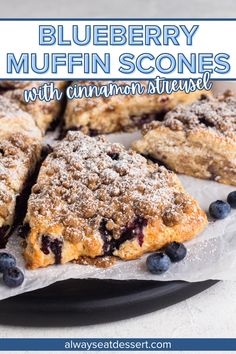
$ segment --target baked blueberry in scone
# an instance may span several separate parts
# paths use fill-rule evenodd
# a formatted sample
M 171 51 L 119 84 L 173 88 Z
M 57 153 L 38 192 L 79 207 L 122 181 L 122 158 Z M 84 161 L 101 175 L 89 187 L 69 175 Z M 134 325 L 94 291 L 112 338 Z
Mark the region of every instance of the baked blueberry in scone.
M 173 241 L 181 242 L 190 239 L 200 232 L 207 225 L 207 219 L 205 214 L 194 199 L 186 193 L 175 174 L 153 163 L 131 150 L 127 151 L 122 145 L 109 143 L 103 136 L 92 138 L 81 133 L 72 131 L 67 134 L 66 138 L 57 144 L 42 164 L 36 184 L 32 187 L 32 193 L 28 202 L 28 208 L 25 220 L 28 232 L 24 254 L 27 265 L 32 269 L 56 263 L 64 263 L 77 259 L 82 256 L 94 257 L 106 255 L 114 255 L 126 260 L 134 259 L 147 252 L 156 250 Z
M 65 115 L 65 130 L 80 130 L 84 133 L 92 136 L 121 131 L 131 131 L 135 129 L 140 128 L 146 123 L 157 120 L 162 120 L 165 113 L 175 106 L 179 103 L 186 103 L 191 102 L 199 97 L 202 91 L 198 91 L 188 94 L 180 91 L 169 95 L 165 94 L 161 95 L 156 94 L 128 95 L 114 95 L 106 98 L 102 96 L 98 97 L 74 99 L 68 100 Z M 72 85 L 82 85 L 86 86 L 91 85 L 100 87 L 112 83 L 108 81 L 77 81 Z M 115 81 L 120 86 L 127 84 L 127 82 Z M 145 88 L 148 82 L 142 82 Z
M 54 99 L 48 102 L 38 100 L 26 103 L 24 100 L 24 90 L 29 90 L 34 87 L 38 88 L 46 82 L 40 81 L 0 81 L 0 95 L 1 95 L 10 99 L 20 106 L 18 107 L 31 114 L 40 130 L 44 133 L 50 126 L 59 115 L 62 109 L 63 104 L 63 100 L 58 101 Z M 55 87 L 63 91 L 68 81 L 54 81 Z
M 37 128 L 33 119 L 29 114 L 19 109 L 19 107 L 4 97 L 0 97 L 0 245 L 4 244 L 3 240 L 9 232 L 14 222 L 16 202 L 25 187 L 27 180 L 33 172 L 36 164 L 40 156 L 42 141 L 41 131 Z
M 200 178 L 213 180 L 227 184 L 236 185 L 236 97 L 229 91 L 216 98 L 203 95 L 200 99 L 189 105 L 184 106 L 180 105 L 165 115 L 163 122 L 155 122 L 143 128 L 143 137 L 133 144 L 134 149 L 144 155 L 150 156 L 157 159 L 176 172 Z

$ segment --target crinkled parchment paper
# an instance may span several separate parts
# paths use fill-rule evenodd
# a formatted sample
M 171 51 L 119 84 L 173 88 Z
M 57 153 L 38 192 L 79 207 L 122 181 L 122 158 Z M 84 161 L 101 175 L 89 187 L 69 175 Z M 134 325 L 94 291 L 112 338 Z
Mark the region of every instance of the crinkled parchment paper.
M 98 268 L 91 266 L 72 264 L 53 266 L 47 268 L 30 271 L 25 269 L 19 237 L 13 235 L 9 241 L 6 250 L 13 254 L 17 257 L 18 266 L 24 270 L 25 276 L 25 281 L 20 288 L 10 289 L 5 286 L 0 278 L 0 300 L 17 294 L 44 287 L 55 282 L 71 278 L 95 278 L 106 279 L 127 280 L 131 279 L 167 281 L 168 280 L 182 280 L 194 282 L 210 279 L 231 280 L 236 280 L 236 210 L 233 210 L 228 218 L 220 221 L 211 221 L 203 233 L 199 235 L 193 240 L 185 243 L 188 250 L 187 257 L 181 263 L 172 264 L 168 272 L 163 275 L 152 275 L 146 269 L 145 265 L 146 255 L 140 259 L 127 262 L 119 261 L 109 268 L 105 269 Z M 236 189 L 235 187 L 227 186 L 211 181 L 206 181 L 184 176 L 179 176 L 186 190 L 198 200 L 203 210 L 207 211 L 210 203 L 218 199 L 225 200 L 229 192 Z M 138 137 L 138 133 L 132 134 L 113 134 L 108 138 L 112 141 L 120 142 L 127 146 L 133 140 Z

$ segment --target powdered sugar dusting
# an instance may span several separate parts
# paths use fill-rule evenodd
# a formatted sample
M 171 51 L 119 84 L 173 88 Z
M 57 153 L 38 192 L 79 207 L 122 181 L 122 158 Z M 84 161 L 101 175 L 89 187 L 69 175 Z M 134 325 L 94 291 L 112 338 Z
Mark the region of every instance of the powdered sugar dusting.
M 19 107 L 9 100 L 0 96 L 0 227 L 3 225 L 12 225 L 16 201 L 17 196 L 21 193 L 31 172 L 33 171 L 41 150 L 42 139 L 40 131 L 36 126 L 32 117 L 28 114 L 19 109 Z
M 175 175 L 164 168 L 150 162 L 140 155 L 131 150 L 126 150 L 121 144 L 111 144 L 103 137 L 93 138 L 86 136 L 79 132 L 69 132 L 65 140 L 56 145 L 53 152 L 47 157 L 41 169 L 37 183 L 33 188 L 28 205 L 28 217 L 31 228 L 35 226 L 34 223 L 43 223 L 45 219 L 53 225 L 60 223 L 64 226 L 63 236 L 68 239 L 85 237 L 85 235 L 98 230 L 102 220 L 106 219 L 106 224 L 113 236 L 116 240 L 120 235 L 122 228 L 137 217 L 141 217 L 150 220 L 157 217 L 163 218 L 163 222 L 169 225 L 175 224 L 193 200 L 186 194 L 178 183 Z
M 163 122 L 156 122 L 152 123 L 145 128 L 145 131 L 152 129 L 159 125 L 163 124 L 173 130 L 184 130 L 189 131 L 199 129 L 213 129 L 220 134 L 222 134 L 226 137 L 236 140 L 236 98 L 230 91 L 226 91 L 224 94 L 216 98 L 214 97 L 203 95 L 200 99 L 189 105 L 179 105 L 174 109 L 165 115 Z

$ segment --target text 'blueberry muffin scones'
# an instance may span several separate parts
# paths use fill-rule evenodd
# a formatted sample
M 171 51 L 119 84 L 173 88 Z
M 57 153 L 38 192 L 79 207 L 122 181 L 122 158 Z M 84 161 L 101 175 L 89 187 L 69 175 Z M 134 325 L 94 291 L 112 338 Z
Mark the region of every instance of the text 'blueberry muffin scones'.
M 29 85 L 31 81 L 23 80 L 0 80 L 0 90 L 17 89 L 19 88 L 20 89 L 24 88 Z
M 180 105 L 165 115 L 163 122 L 156 122 L 146 126 L 143 130 L 143 137 L 132 145 L 134 149 L 144 155 L 148 155 L 162 162 L 168 167 L 176 172 L 200 178 L 213 180 L 227 184 L 236 185 L 236 97 L 230 92 L 226 92 L 217 98 L 204 96 L 201 99 L 189 105 L 185 106 Z
M 42 141 L 41 131 L 37 128 L 33 119 L 29 114 L 19 109 L 19 107 L 4 97 L 0 97 L 0 245 L 4 245 L 4 241 L 3 238 L 6 237 L 14 223 L 15 210 L 17 198 L 22 192 L 30 175 L 31 175 L 40 156 Z
M 102 96 L 89 98 L 83 97 L 83 98 L 68 100 L 65 115 L 65 130 L 80 130 L 84 133 L 92 136 L 96 135 L 122 131 L 131 131 L 137 128 L 141 128 L 143 124 L 156 120 L 161 120 L 166 112 L 180 103 L 189 103 L 196 99 L 200 96 L 202 91 L 198 91 L 186 94 L 182 90 L 169 95 L 165 94 L 153 94 L 117 95 L 110 96 L 106 98 Z M 71 85 L 86 86 L 99 86 L 112 84 L 112 81 L 77 81 Z M 130 82 L 116 81 L 115 83 L 120 86 L 130 84 Z M 143 87 L 147 87 L 147 82 L 142 82 Z
M 145 158 L 131 150 L 127 151 L 122 145 L 109 143 L 104 137 L 92 138 L 79 132 L 69 132 L 64 140 L 57 144 L 42 165 L 37 182 L 32 189 L 32 193 L 29 199 L 25 225 L 28 231 L 24 255 L 28 267 L 32 269 L 56 263 L 65 263 L 83 256 L 94 257 L 106 255 L 114 255 L 126 260 L 134 259 L 146 252 L 156 250 L 172 241 L 177 241 L 181 242 L 192 238 L 204 228 L 207 223 L 206 215 L 200 208 L 195 200 L 185 192 L 176 175 L 157 165 L 147 161 Z
M 24 99 L 24 90 L 30 90 L 34 87 L 37 88 L 48 82 L 38 81 L 0 81 L 0 95 L 9 98 L 23 110 L 31 114 L 35 121 L 37 126 L 38 126 L 44 134 L 45 132 L 59 115 L 62 109 L 63 101 L 52 100 L 47 102 L 48 101 L 40 101 L 39 99 L 26 103 Z M 67 81 L 50 81 L 55 84 L 55 88 L 63 91 L 67 84 Z

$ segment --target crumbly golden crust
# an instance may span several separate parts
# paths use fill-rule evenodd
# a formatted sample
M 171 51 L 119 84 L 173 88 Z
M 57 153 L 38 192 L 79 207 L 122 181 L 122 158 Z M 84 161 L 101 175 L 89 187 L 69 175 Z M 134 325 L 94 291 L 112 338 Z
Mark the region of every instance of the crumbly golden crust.
M 34 87 L 38 87 L 46 83 L 42 81 L 13 81 L 8 84 L 8 82 L 3 80 L 2 85 L 6 84 L 5 85 L 6 90 L 0 92 L 1 95 L 10 99 L 16 103 L 22 110 L 27 112 L 32 115 L 37 125 L 43 133 L 48 129 L 53 122 L 59 115 L 61 111 L 62 105 L 62 101 L 52 100 L 48 102 L 37 99 L 36 101 L 27 103 L 24 100 L 23 94 L 24 90 L 28 90 Z M 56 88 L 63 90 L 68 82 L 65 81 L 54 81 Z
M 222 183 L 236 185 L 236 97 L 230 91 L 216 98 L 204 96 L 199 100 L 189 105 L 185 106 L 180 105 L 165 115 L 163 122 L 154 122 L 143 128 L 143 137 L 132 145 L 134 149 L 144 155 L 148 155 L 160 161 L 176 172 L 185 174 L 200 178 L 211 179 Z
M 128 95 L 114 95 L 106 98 L 102 96 L 98 97 L 68 100 L 65 116 L 65 130 L 76 129 L 80 130 L 84 133 L 93 135 L 109 133 L 120 131 L 131 131 L 140 127 L 144 124 L 153 120 L 162 119 L 164 114 L 179 103 L 188 103 L 200 97 L 201 91 L 188 94 L 180 91 L 169 95 L 165 94 L 161 95 L 156 94 Z M 79 85 L 96 85 L 98 86 L 110 84 L 112 82 L 87 81 L 85 82 L 80 81 L 73 83 Z M 127 84 L 127 82 L 116 82 L 121 86 Z M 145 86 L 147 82 L 141 82 Z
M 13 224 L 15 212 L 16 199 L 22 191 L 28 178 L 33 171 L 40 155 L 42 140 L 41 132 L 36 126 L 31 116 L 27 113 L 19 109 L 18 106 L 13 103 L 6 98 L 0 96 L 0 238 L 3 237 Z
M 27 265 L 31 268 L 43 267 L 56 263 L 65 263 L 84 256 L 93 257 L 108 255 L 114 255 L 124 259 L 134 259 L 146 252 L 155 250 L 174 240 L 179 241 L 184 241 L 191 238 L 203 229 L 207 222 L 205 214 L 199 207 L 196 201 L 185 192 L 176 175 L 155 164 L 147 162 L 145 158 L 131 150 L 126 151 L 122 145 L 109 143 L 104 137 L 91 138 L 79 132 L 69 132 L 66 138 L 55 147 L 53 152 L 47 157 L 42 166 L 38 178 L 28 202 L 28 209 L 25 221 L 26 229 L 29 229 L 26 248 L 24 253 Z
M 30 83 L 30 81 L 24 80 L 18 80 L 20 81 L 14 80 L 0 80 L 0 88 L 5 90 L 8 89 L 24 88 L 26 86 Z

